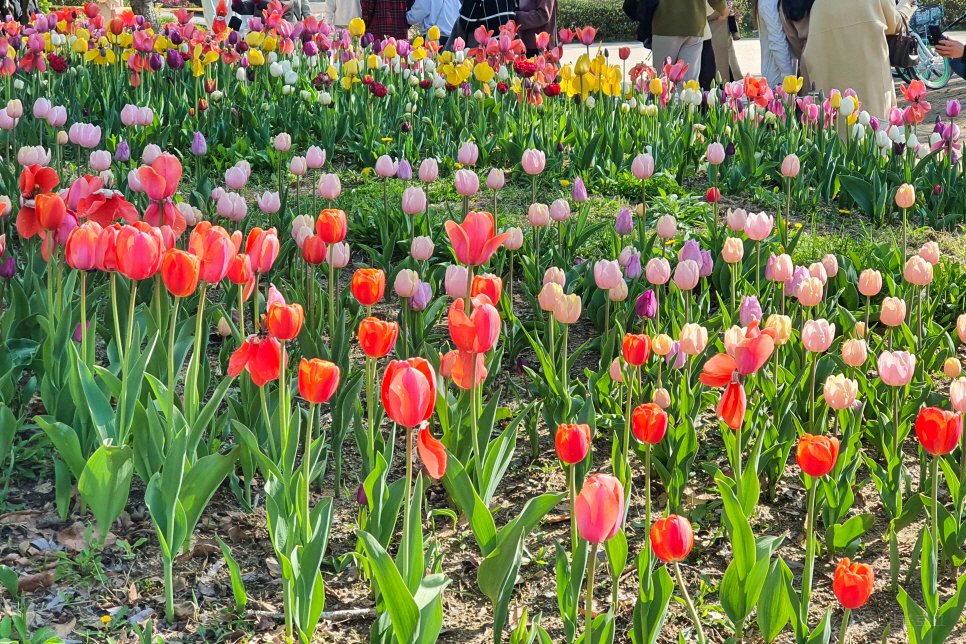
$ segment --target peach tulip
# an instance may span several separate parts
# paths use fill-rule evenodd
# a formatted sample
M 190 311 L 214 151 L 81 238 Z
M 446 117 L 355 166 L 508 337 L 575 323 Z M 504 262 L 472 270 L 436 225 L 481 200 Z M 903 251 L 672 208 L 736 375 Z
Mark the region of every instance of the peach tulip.
M 548 207 L 544 204 L 534 203 L 529 206 L 528 213 L 528 221 L 532 227 L 536 227 L 537 228 L 546 226 L 550 220 L 550 215 Z
M 680 332 L 680 345 L 681 349 L 685 354 L 693 356 L 698 355 L 703 352 L 707 344 L 708 338 L 707 328 L 695 323 L 684 324 Z
M 827 284 L 828 276 L 824 264 L 819 262 L 816 262 L 809 265 L 808 269 L 810 276 L 819 280 L 823 286 Z
M 918 252 L 918 255 L 935 267 L 940 262 L 941 256 L 941 252 L 937 243 L 933 241 L 925 243 Z
M 906 313 L 906 304 L 904 300 L 894 297 L 887 297 L 883 300 L 882 309 L 880 315 L 880 321 L 884 324 L 890 327 L 902 326 Z
M 906 351 L 883 351 L 879 356 L 877 363 L 877 369 L 880 377 L 886 385 L 895 387 L 904 386 L 910 382 L 914 374 L 916 359 L 914 355 Z
M 743 257 L 743 243 L 740 238 L 732 237 L 726 238 L 722 253 L 722 258 L 727 264 L 734 264 L 740 262 Z
M 652 349 L 655 354 L 664 357 L 673 349 L 674 340 L 668 334 L 657 334 L 652 341 Z
M 860 367 L 865 364 L 867 357 L 867 350 L 865 341 L 861 339 L 849 339 L 843 343 L 842 350 L 843 361 L 848 365 L 852 367 Z
M 554 309 L 554 316 L 557 321 L 564 324 L 573 324 L 579 319 L 582 308 L 582 302 L 579 296 L 575 294 L 561 296 L 558 300 Z
M 841 410 L 849 408 L 855 400 L 858 392 L 858 383 L 854 380 L 848 378 L 842 374 L 830 375 L 824 385 L 824 394 L 826 404 L 832 409 L 837 410 Z
M 797 296 L 800 304 L 811 307 L 819 304 L 822 299 L 823 289 L 821 280 L 816 277 L 810 277 L 803 280 L 799 286 Z
M 962 368 L 961 362 L 956 357 L 949 357 L 944 362 L 943 369 L 945 376 L 952 378 L 956 378 L 961 374 Z
M 835 324 L 831 324 L 825 319 L 814 319 L 806 321 L 802 331 L 802 341 L 805 348 L 809 351 L 815 353 L 827 351 L 835 337 Z
M 677 234 L 677 227 L 675 218 L 670 215 L 664 215 L 658 219 L 656 226 L 656 231 L 658 236 L 664 239 L 671 239 Z
M 788 315 L 772 314 L 767 319 L 764 328 L 774 330 L 775 336 L 774 340 L 776 345 L 782 345 L 788 342 L 791 334 L 791 319 Z
M 538 295 L 538 302 L 542 310 L 547 311 L 554 311 L 559 300 L 564 295 L 561 286 L 554 282 L 547 282 Z
M 866 297 L 871 297 L 877 295 L 880 291 L 882 287 L 882 276 L 879 271 L 871 269 L 864 269 L 859 276 L 859 292 Z
M 786 254 L 776 256 L 773 268 L 772 280 L 775 282 L 782 283 L 787 282 L 793 275 L 795 269 L 790 256 Z
M 918 286 L 924 286 L 930 284 L 933 278 L 933 265 L 918 255 L 912 255 L 907 262 L 904 271 L 904 279 L 909 283 Z
M 895 198 L 896 204 L 899 208 L 907 209 L 912 207 L 915 203 L 916 199 L 916 195 L 914 187 L 909 184 L 902 184 L 897 190 Z
M 542 283 L 545 285 L 548 283 L 553 282 L 557 284 L 562 288 L 566 285 L 566 276 L 563 270 L 555 266 L 547 269 L 544 274 Z
M 958 378 L 950 384 L 950 400 L 952 408 L 961 413 L 966 413 L 966 378 Z

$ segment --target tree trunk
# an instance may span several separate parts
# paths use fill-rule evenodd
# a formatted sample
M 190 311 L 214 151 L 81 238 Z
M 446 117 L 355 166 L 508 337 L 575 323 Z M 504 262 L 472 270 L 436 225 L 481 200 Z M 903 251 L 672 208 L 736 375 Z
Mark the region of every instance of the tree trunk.
M 147 22 L 149 22 L 156 32 L 160 29 L 160 23 L 158 14 L 154 7 L 154 4 L 148 0 L 131 0 L 130 5 L 134 14 L 143 16 Z

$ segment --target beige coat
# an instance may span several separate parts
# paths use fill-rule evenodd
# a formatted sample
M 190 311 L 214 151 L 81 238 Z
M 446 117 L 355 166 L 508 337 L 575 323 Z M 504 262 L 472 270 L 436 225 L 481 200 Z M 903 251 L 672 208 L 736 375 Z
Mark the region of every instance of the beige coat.
M 854 89 L 865 110 L 875 117 L 885 118 L 890 108 L 896 104 L 896 95 L 885 35 L 894 33 L 902 26 L 902 17 L 910 18 L 916 9 L 908 0 L 901 0 L 897 6 L 894 0 L 816 0 L 811 10 L 808 38 L 803 57 L 811 82 L 827 96 L 831 89 Z

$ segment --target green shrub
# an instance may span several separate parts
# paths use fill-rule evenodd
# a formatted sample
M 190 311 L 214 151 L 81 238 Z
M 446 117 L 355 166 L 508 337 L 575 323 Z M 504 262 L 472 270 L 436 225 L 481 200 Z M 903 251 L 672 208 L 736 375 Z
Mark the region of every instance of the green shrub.
M 622 10 L 622 0 L 559 0 L 558 19 L 558 29 L 567 28 L 578 28 L 589 25 L 598 29 L 598 40 L 611 41 L 636 41 L 637 23 L 629 20 Z

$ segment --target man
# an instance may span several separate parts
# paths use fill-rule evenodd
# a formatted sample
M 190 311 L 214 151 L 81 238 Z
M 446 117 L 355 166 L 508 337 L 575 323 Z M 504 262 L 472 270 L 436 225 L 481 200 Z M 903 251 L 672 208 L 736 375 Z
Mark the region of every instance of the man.
M 460 4 L 459 0 L 415 0 L 411 8 L 407 13 L 407 21 L 412 25 L 420 25 L 420 32 L 426 35 L 433 26 L 438 27 L 440 32 L 439 45 L 445 49 L 459 14 Z
M 966 48 L 963 43 L 945 38 L 935 47 L 936 53 L 943 57 L 950 59 L 951 68 L 953 72 L 966 79 Z
M 729 12 L 725 0 L 666 0 L 659 3 L 654 13 L 652 24 L 653 37 L 652 42 L 653 64 L 659 70 L 669 58 L 672 64 L 680 60 L 689 66 L 683 80 L 698 80 L 701 69 L 701 59 L 707 27 L 707 4 L 720 15 L 727 16 Z

